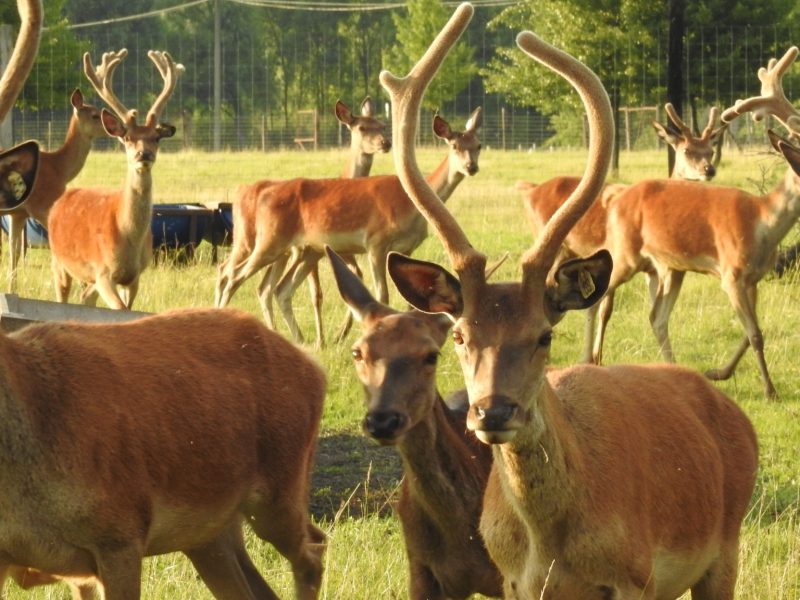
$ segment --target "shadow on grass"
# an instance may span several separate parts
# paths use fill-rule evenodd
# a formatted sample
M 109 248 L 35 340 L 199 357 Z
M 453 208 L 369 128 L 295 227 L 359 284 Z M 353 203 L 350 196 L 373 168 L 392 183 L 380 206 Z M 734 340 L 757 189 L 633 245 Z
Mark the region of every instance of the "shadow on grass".
M 357 517 L 376 514 L 387 516 L 392 515 L 392 506 L 397 497 L 398 488 L 402 475 L 401 461 L 395 449 L 381 446 L 361 435 L 335 433 L 322 435 L 319 439 L 314 472 L 312 476 L 311 511 L 317 520 L 334 520 L 341 516 Z

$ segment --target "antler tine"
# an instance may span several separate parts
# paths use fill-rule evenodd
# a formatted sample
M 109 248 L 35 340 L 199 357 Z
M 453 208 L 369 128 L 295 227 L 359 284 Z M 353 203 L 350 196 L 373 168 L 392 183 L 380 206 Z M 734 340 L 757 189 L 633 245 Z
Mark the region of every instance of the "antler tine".
M 761 85 L 761 95 L 742 100 L 737 100 L 733 107 L 726 109 L 722 114 L 722 123 L 728 123 L 737 117 L 747 112 L 751 112 L 753 120 L 758 121 L 771 114 L 776 118 L 795 136 L 800 136 L 800 114 L 786 97 L 782 88 L 782 77 L 795 60 L 800 50 L 794 45 L 784 55 L 780 60 L 770 59 L 766 68 L 759 68 L 758 75 Z
M 416 161 L 414 145 L 421 100 L 428 85 L 448 53 L 466 28 L 472 17 L 474 10 L 470 3 L 461 3 L 422 57 L 405 77 L 399 78 L 385 70 L 380 73 L 380 82 L 390 95 L 392 103 L 393 141 L 395 167 L 403 187 L 419 210 L 431 225 L 442 242 L 454 268 L 462 277 L 465 272 L 473 269 L 483 277 L 486 258 L 472 247 L 460 226 L 422 176 Z
M 84 73 L 100 97 L 118 117 L 128 124 L 136 118 L 136 110 L 130 110 L 121 102 L 113 91 L 112 78 L 117 67 L 127 55 L 127 49 L 124 48 L 116 52 L 106 52 L 102 54 L 100 65 L 95 69 L 88 52 L 84 53 Z
M 21 90 L 36 58 L 40 39 L 43 20 L 43 10 L 41 0 L 18 0 L 17 4 L 21 22 L 20 29 L 13 52 L 0 81 L 0 121 L 2 121 L 11 109 Z
M 527 30 L 517 35 L 517 44 L 525 53 L 565 78 L 579 93 L 587 114 L 590 134 L 590 141 L 587 164 L 582 178 L 578 186 L 549 221 L 531 249 L 522 258 L 523 283 L 536 285 L 545 279 L 555 260 L 560 247 L 570 230 L 600 194 L 611 160 L 614 136 L 613 115 L 607 92 L 594 72 L 575 58 L 545 42 Z
M 727 124 L 724 124 L 720 127 L 715 130 L 714 127 L 717 121 L 719 113 L 719 108 L 715 106 L 712 106 L 709 112 L 709 119 L 706 127 L 703 131 L 700 138 L 701 140 L 705 141 L 711 138 L 714 134 L 719 132 L 723 128 L 727 127 Z
M 669 118 L 681 132 L 685 138 L 689 138 L 693 137 L 693 133 L 690 129 L 677 113 L 673 104 L 669 102 L 665 104 L 665 110 Z
M 148 55 L 156 66 L 164 82 L 164 86 L 162 91 L 153 104 L 147 114 L 146 125 L 155 125 L 161 114 L 167 101 L 173 92 L 179 77 L 185 70 L 183 64 L 175 63 L 168 52 L 149 50 Z

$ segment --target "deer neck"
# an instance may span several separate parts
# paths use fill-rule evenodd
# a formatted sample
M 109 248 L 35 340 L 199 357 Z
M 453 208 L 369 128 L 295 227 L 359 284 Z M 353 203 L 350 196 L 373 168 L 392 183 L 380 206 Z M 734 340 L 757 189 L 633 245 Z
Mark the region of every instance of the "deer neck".
M 364 153 L 354 148 L 351 152 L 350 158 L 342 175 L 343 178 L 352 178 L 367 177 L 372 169 L 374 155 Z
M 545 383 L 528 424 L 518 432 L 513 440 L 505 444 L 493 446 L 493 459 L 506 497 L 514 507 L 515 511 L 525 522 L 530 533 L 546 547 L 558 545 L 559 530 L 571 508 L 577 500 L 575 481 L 582 463 L 571 424 L 566 417 L 561 401 L 549 385 Z
M 73 115 L 69 123 L 68 130 L 64 142 L 60 148 L 48 154 L 55 172 L 61 175 L 65 184 L 76 177 L 83 167 L 91 150 L 92 140 L 79 132 L 78 119 Z
M 800 215 L 800 178 L 789 168 L 786 173 L 783 180 L 765 197 L 766 213 L 763 218 L 764 223 L 763 232 L 766 244 L 771 248 L 777 247 L 781 241 L 794 225 Z
M 441 200 L 442 202 L 446 202 L 452 194 L 457 186 L 466 177 L 462 173 L 450 168 L 449 154 L 426 179 L 429 185 Z
M 437 391 L 435 407 L 428 419 L 422 421 L 406 433 L 398 446 L 405 473 L 404 482 L 412 496 L 434 520 L 445 528 L 452 523 L 455 516 L 468 520 L 463 522 L 477 522 L 469 514 L 480 509 L 489 467 L 489 461 L 481 461 L 474 449 L 469 447 L 464 438 L 464 425 L 459 428 Z M 456 515 L 460 510 L 464 515 Z
M 147 231 L 150 226 L 152 215 L 152 176 L 151 169 L 141 170 L 131 166 L 128 170 L 125 187 L 123 191 L 120 209 L 117 214 L 118 227 L 121 233 L 133 236 Z

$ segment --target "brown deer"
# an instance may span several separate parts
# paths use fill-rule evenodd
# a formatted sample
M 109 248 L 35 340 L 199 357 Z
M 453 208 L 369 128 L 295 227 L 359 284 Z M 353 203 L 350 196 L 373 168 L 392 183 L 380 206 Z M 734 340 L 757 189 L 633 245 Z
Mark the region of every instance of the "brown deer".
M 483 441 L 492 444 L 494 461 L 487 488 L 480 528 L 490 554 L 504 576 L 504 597 L 522 599 L 674 599 L 690 588 L 695 598 L 732 599 L 738 565 L 738 533 L 754 487 L 758 447 L 753 429 L 743 411 L 704 378 L 691 370 L 670 365 L 601 367 L 590 365 L 547 371 L 553 327 L 565 311 L 587 306 L 601 297 L 612 268 L 607 252 L 561 264 L 551 275 L 563 238 L 600 192 L 612 153 L 613 119 L 609 100 L 598 78 L 580 62 L 525 31 L 516 38 L 523 51 L 562 75 L 580 92 L 590 124 L 589 162 L 583 181 L 522 260 L 522 282 L 488 283 L 484 275 L 486 257 L 470 245 L 465 233 L 418 173 L 413 145 L 419 104 L 426 86 L 471 17 L 471 5 L 462 5 L 408 76 L 399 79 L 384 71 L 380 79 L 392 98 L 396 166 L 403 185 L 441 239 L 457 275 L 452 275 L 438 265 L 391 254 L 389 272 L 406 300 L 424 312 L 445 313 L 454 321 L 453 336 L 470 403 L 466 425 Z
M 386 132 L 386 124 L 375 117 L 374 103 L 368 95 L 362 102 L 360 116 L 355 116 L 344 102 L 338 100 L 335 106 L 336 119 L 351 132 L 350 150 L 345 168 L 342 174 L 342 178 L 355 178 L 368 176 L 372 167 L 374 155 L 379 152 L 384 153 L 391 149 L 391 141 Z M 253 186 L 240 186 L 233 207 L 233 221 L 235 234 L 247 236 L 247 240 L 239 240 L 235 242 L 251 248 L 255 245 L 254 237 L 256 229 L 254 221 L 257 214 L 258 195 L 251 193 Z M 275 328 L 272 305 L 272 300 L 274 289 L 285 269 L 290 257 L 288 253 L 266 267 L 264 278 L 259 287 L 258 294 L 265 320 L 271 328 Z M 321 311 L 322 301 L 322 292 L 316 263 L 311 271 L 310 285 L 317 333 L 317 346 L 324 346 Z M 221 292 L 220 282 L 224 273 L 231 268 L 228 263 L 230 256 L 218 266 L 218 278 L 215 293 L 215 305 L 218 305 Z M 361 277 L 362 273 L 354 257 L 346 255 L 345 259 L 353 270 Z M 294 248 L 291 254 L 294 261 L 302 260 L 302 248 Z M 254 184 L 263 189 L 268 185 L 267 180 Z M 282 183 L 278 179 L 272 183 Z
M 324 254 L 324 244 L 343 254 L 367 253 L 377 297 L 383 304 L 388 302 L 385 268 L 386 256 L 390 250 L 412 253 L 427 236 L 427 224 L 403 190 L 397 176 L 388 175 L 353 179 L 295 179 L 277 185 L 256 183 L 248 189 L 258 210 L 250 222 L 255 231 L 245 237 L 254 240 L 254 245 L 234 243 L 225 271 L 218 274 L 216 306 L 226 306 L 234 293 L 243 282 L 264 267 L 280 259 L 293 247 L 303 247 L 303 256 L 286 270 L 276 290 L 279 305 L 293 338 L 299 342 L 304 341 L 291 306 L 292 294 Z M 435 115 L 432 131 L 449 145 L 448 155 L 427 178 L 440 198 L 447 200 L 463 178 L 477 174 L 480 143 L 477 134 L 481 124 L 481 108 L 472 113 L 463 132 L 454 131 L 442 117 Z
M 598 308 L 600 316 L 593 354 L 597 361 L 601 360 L 605 329 L 612 312 L 614 290 L 642 270 L 655 272 L 659 281 L 668 282 L 655 288 L 651 323 L 665 359 L 674 360 L 668 329 L 669 317 L 679 294 L 684 273 L 690 271 L 708 274 L 718 277 L 745 331 L 742 341 L 729 362 L 721 368 L 707 371 L 711 379 L 728 379 L 749 345 L 754 349 L 767 398 L 776 398 L 777 393 L 768 371 L 764 350 L 764 338 L 756 316 L 757 283 L 774 267 L 778 245 L 800 216 L 800 151 L 770 132 L 771 143 L 783 155 L 789 166 L 785 176 L 772 191 L 760 197 L 736 188 L 716 186 L 669 180 L 639 182 L 617 196 L 611 206 L 608 217 L 608 247 L 612 254 L 614 266 L 608 292 Z M 789 128 L 800 116 L 792 107 L 782 91 L 782 76 L 798 55 L 798 48 L 791 48 L 780 61 L 771 61 L 768 69 L 761 69 L 762 93 L 725 112 L 722 120 L 754 108 L 773 114 Z
M 73 112 L 64 142 L 60 148 L 51 152 L 40 152 L 40 167 L 34 188 L 25 204 L 17 210 L 9 212 L 9 252 L 10 256 L 9 285 L 11 290 L 15 290 L 18 264 L 23 252 L 23 236 L 28 218 L 33 218 L 45 226 L 51 207 L 65 191 L 67 183 L 77 176 L 86 162 L 93 139 L 107 135 L 100 118 L 100 109 L 91 104 L 86 103 L 80 89 L 75 89 L 70 96 L 70 103 L 73 108 Z
M 694 136 L 691 130 L 680 118 L 672 105 L 668 102 L 665 106 L 666 113 L 681 133 L 673 134 L 654 120 L 653 125 L 660 137 L 673 147 L 676 159 L 671 177 L 675 179 L 705 181 L 711 180 L 716 174 L 714 147 L 725 131 L 727 123 L 715 128 L 719 112 L 715 106 L 710 111 L 708 124 L 700 136 Z M 568 234 L 561 250 L 561 259 L 589 256 L 607 247 L 606 234 L 609 207 L 622 190 L 627 189 L 628 185 L 616 183 L 605 185 L 598 200 L 594 202 Z M 550 219 L 579 184 L 580 178 L 569 176 L 558 176 L 538 185 L 518 181 L 517 188 L 523 191 L 523 204 L 535 238 L 543 230 Z M 593 361 L 593 344 L 597 310 L 592 306 L 587 313 L 585 332 L 584 361 Z M 668 288 L 675 284 L 669 279 L 661 281 L 654 270 L 647 270 L 651 300 L 654 304 L 658 288 Z
M 402 525 L 409 565 L 409 597 L 414 600 L 464 599 L 475 593 L 496 597 L 502 596 L 502 580 L 496 567 L 491 561 L 478 532 L 484 490 L 491 466 L 491 450 L 465 431 L 465 413 L 452 411 L 436 389 L 436 366 L 441 348 L 452 324 L 446 317 L 414 311 L 399 312 L 375 300 L 361 280 L 351 272 L 336 253 L 327 248 L 339 292 L 362 327 L 362 334 L 351 349 L 357 374 L 364 388 L 368 410 L 363 425 L 366 434 L 381 444 L 395 446 L 402 460 L 404 473 L 397 510 Z
M 152 172 L 161 139 L 174 136 L 175 127 L 158 121 L 183 69 L 167 52 L 151 51 L 147 54 L 156 66 L 164 82 L 164 87 L 148 112 L 143 126 L 137 123 L 137 111 L 126 109 L 112 90 L 112 74 L 127 54 L 127 49 L 114 53 L 103 53 L 101 66 L 96 71 L 87 52 L 84 56 L 84 71 L 100 97 L 114 112 L 101 110 L 101 121 L 108 134 L 119 139 L 126 149 L 127 177 L 123 190 L 76 188 L 68 190 L 51 209 L 47 225 L 57 300 L 63 302 L 68 300 L 73 278 L 85 284 L 81 299 L 87 304 L 94 305 L 98 295 L 113 309 L 130 309 L 137 293 L 140 274 L 150 262 L 152 247 Z
M 26 588 L 65 580 L 76 599 L 92 600 L 101 586 L 105 600 L 138 598 L 141 557 L 183 550 L 216 598 L 277 598 L 247 556 L 240 524 L 245 517 L 259 536 L 273 544 L 292 564 L 298 598 L 316 598 L 320 586 L 325 535 L 308 520 L 310 475 L 325 392 L 324 374 L 312 359 L 249 316 L 235 311 L 183 310 L 124 325 L 38 324 L 11 335 L 0 334 L 2 385 L 0 442 L 6 450 L 0 462 L 0 480 L 4 481 L 0 535 L 0 591 L 7 576 Z M 33 141 L 0 153 L 0 198 L 3 208 L 14 209 L 33 191 L 40 149 Z M 211 352 L 197 352 L 211 332 L 215 339 Z M 156 339 L 167 358 L 151 350 Z

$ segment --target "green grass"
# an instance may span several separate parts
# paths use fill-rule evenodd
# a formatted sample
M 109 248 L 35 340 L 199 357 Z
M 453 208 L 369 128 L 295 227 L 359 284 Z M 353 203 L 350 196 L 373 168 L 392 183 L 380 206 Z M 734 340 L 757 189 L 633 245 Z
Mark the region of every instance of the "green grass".
M 780 279 L 770 276 L 759 285 L 759 315 L 766 339 L 766 355 L 781 402 L 766 403 L 755 360 L 747 353 L 731 381 L 719 383 L 749 414 L 758 432 L 761 447 L 760 472 L 751 510 L 744 524 L 738 599 L 800 599 L 800 469 L 797 462 L 800 443 L 800 287 L 796 273 Z M 486 149 L 480 158 L 481 173 L 461 185 L 448 204 L 475 244 L 493 259 L 509 250 L 510 258 L 501 268 L 496 279 L 519 277 L 518 258 L 532 243 L 514 184 L 519 179 L 542 181 L 557 174 L 580 174 L 585 158 L 584 150 L 526 153 Z M 374 489 L 367 470 L 362 471 L 360 495 L 376 495 L 357 516 L 346 504 L 340 513 L 320 522 L 330 537 L 323 594 L 325 598 L 370 599 L 407 597 L 405 556 L 398 521 L 377 509 L 385 502 L 385 490 Z M 288 178 L 296 175 L 338 177 L 344 161 L 344 153 L 328 151 L 315 153 L 161 153 L 154 171 L 156 202 L 199 202 L 231 199 L 237 185 L 261 178 Z M 671 321 L 672 345 L 680 362 L 701 370 L 723 363 L 740 339 L 742 329 L 716 279 L 690 273 Z M 200 246 L 197 262 L 187 265 L 161 264 L 144 272 L 135 309 L 161 311 L 181 306 L 211 306 L 216 272 L 207 247 Z M 604 350 L 607 363 L 660 361 L 657 345 L 647 322 L 647 293 L 641 277 L 620 289 Z M 329 391 L 323 422 L 323 435 L 359 435 L 358 424 L 363 415 L 362 393 L 355 378 L 348 351 L 356 332 L 345 343 L 316 353 L 328 371 Z M 211 598 L 180 554 L 148 559 L 143 570 L 143 598 Z M 754 192 L 772 186 L 785 171 L 782 161 L 759 148 L 742 152 L 726 150 L 716 183 L 742 187 Z M 52 300 L 48 251 L 31 250 L 20 278 L 20 295 Z M 74 185 L 118 186 L 124 178 L 124 156 L 120 153 L 93 155 Z M 583 343 L 583 314 L 570 314 L 558 327 L 553 347 L 553 364 L 568 365 L 578 361 Z M 287 564 L 267 545 L 249 535 L 251 552 L 264 575 L 282 596 L 292 597 L 292 583 Z M 617 181 L 629 182 L 664 175 L 665 161 L 662 153 L 623 153 Z M 331 339 L 345 313 L 326 265 L 322 268 L 327 336 Z M 449 347 L 440 365 L 440 389 L 445 392 L 461 387 L 461 372 Z M 260 315 L 255 293 L 259 278 L 253 278 L 238 291 L 231 305 Z M 301 290 L 295 298 L 295 312 L 307 338 L 313 337 L 313 318 L 307 292 Z M 63 587 L 53 586 L 28 594 L 9 585 L 9 598 L 67 598 Z M 414 256 L 441 261 L 445 259 L 438 240 L 429 238 Z M 420 150 L 420 162 L 424 170 L 433 168 L 445 151 L 441 148 Z M 390 156 L 378 156 L 373 173 L 394 172 Z M 403 306 L 394 290 L 390 291 L 394 305 Z

